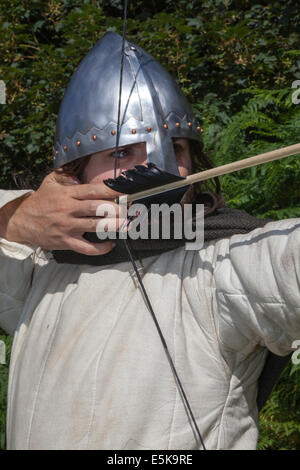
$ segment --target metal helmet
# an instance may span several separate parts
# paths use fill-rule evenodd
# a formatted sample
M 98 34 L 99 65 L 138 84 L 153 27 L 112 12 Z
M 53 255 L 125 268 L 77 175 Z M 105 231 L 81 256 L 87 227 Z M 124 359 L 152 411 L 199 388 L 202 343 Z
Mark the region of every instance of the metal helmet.
M 147 160 L 163 170 L 178 176 L 179 172 L 173 147 L 172 138 L 184 138 L 200 140 L 200 127 L 194 118 L 191 108 L 176 82 L 158 62 L 141 48 L 125 40 L 124 51 L 120 111 L 119 147 L 140 142 L 146 142 Z M 60 107 L 57 122 L 55 140 L 53 150 L 54 167 L 56 168 L 82 157 L 108 149 L 112 149 L 116 146 L 118 115 L 122 45 L 122 37 L 116 33 L 109 32 L 102 37 L 84 58 L 70 80 Z

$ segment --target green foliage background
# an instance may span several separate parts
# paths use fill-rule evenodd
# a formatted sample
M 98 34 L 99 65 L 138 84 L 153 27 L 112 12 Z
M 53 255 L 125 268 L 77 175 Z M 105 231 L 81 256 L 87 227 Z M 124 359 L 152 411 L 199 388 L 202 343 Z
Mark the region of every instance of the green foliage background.
M 292 94 L 298 91 L 292 88 L 292 83 L 300 78 L 300 10 L 296 2 L 291 0 L 266 2 L 260 1 L 209 0 L 139 1 L 129 2 L 127 37 L 142 46 L 163 64 L 177 80 L 191 102 L 204 130 L 203 137 L 205 151 L 216 166 L 299 142 L 300 106 L 292 103 Z M 14 177 L 26 177 L 30 181 L 42 177 L 47 166 L 52 164 L 50 158 L 58 109 L 70 77 L 86 53 L 107 30 L 122 32 L 122 1 L 22 0 L 0 0 L 0 40 L 1 50 L 0 79 L 5 81 L 7 88 L 7 104 L 0 106 L 0 188 L 15 188 Z M 222 184 L 228 205 L 246 210 L 254 215 L 279 219 L 300 216 L 300 165 L 298 156 L 288 158 L 222 177 Z M 300 369 L 289 364 L 260 416 L 260 432 L 259 449 L 300 449 Z M 8 365 L 0 365 L 0 449 L 5 448 L 5 414 Z M 12 339 L 2 332 L 0 338 L 7 343 L 7 362 Z

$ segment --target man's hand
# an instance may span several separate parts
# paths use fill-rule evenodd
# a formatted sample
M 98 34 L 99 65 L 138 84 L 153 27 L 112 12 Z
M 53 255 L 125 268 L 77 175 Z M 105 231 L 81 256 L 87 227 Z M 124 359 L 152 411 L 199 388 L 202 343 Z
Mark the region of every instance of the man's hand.
M 63 176 L 53 172 L 44 179 L 42 184 L 36 192 L 22 198 L 18 198 L 0 209 L 0 235 L 7 240 L 43 248 L 49 250 L 71 250 L 88 255 L 99 255 L 107 253 L 112 250 L 114 245 L 109 241 L 93 244 L 82 237 L 85 232 L 95 232 L 99 219 L 96 215 L 97 207 L 102 204 L 113 204 L 117 219 L 119 215 L 119 206 L 112 201 L 120 194 L 108 188 L 104 183 L 96 184 L 78 184 L 77 180 L 72 177 Z M 122 219 L 114 220 L 110 219 L 112 226 L 119 227 Z

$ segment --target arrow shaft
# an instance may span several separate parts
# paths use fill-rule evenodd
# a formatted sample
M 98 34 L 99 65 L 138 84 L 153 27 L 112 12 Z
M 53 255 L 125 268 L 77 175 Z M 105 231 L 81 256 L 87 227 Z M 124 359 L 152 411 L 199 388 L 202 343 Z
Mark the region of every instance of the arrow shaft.
M 134 201 L 149 196 L 185 186 L 216 177 L 265 163 L 300 153 L 300 143 L 261 154 L 214 168 L 190 175 L 182 180 L 170 183 L 129 195 L 120 197 L 118 202 L 122 203 L 122 198 L 127 197 L 127 202 Z

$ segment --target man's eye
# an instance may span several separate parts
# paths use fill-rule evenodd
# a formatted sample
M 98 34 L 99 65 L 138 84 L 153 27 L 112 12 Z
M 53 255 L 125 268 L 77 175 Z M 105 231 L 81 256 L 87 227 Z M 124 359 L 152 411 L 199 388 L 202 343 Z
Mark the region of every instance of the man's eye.
M 128 151 L 126 150 L 118 150 L 117 152 L 113 152 L 112 155 L 115 159 L 115 157 L 119 158 L 123 158 L 127 156 L 128 155 Z

